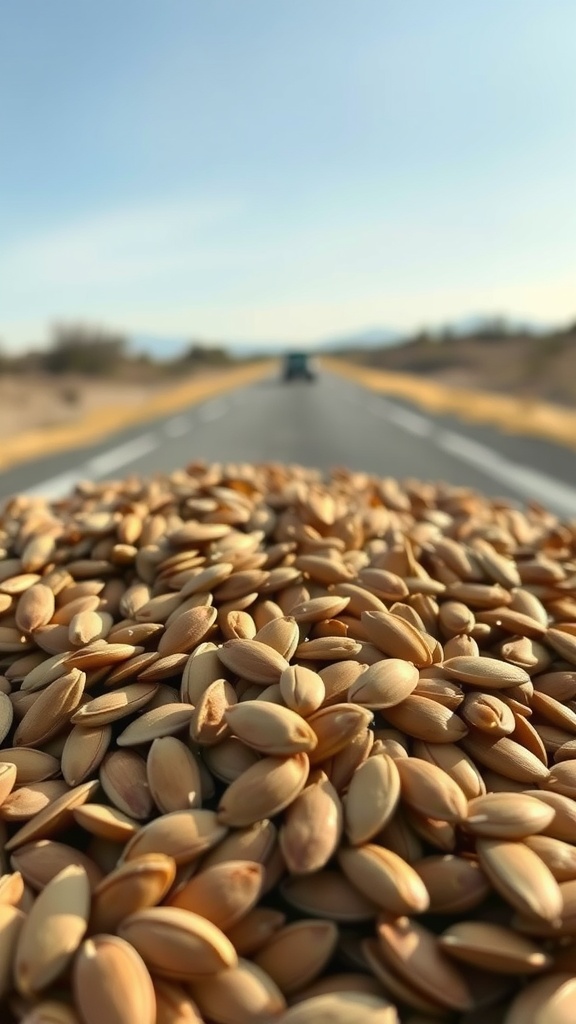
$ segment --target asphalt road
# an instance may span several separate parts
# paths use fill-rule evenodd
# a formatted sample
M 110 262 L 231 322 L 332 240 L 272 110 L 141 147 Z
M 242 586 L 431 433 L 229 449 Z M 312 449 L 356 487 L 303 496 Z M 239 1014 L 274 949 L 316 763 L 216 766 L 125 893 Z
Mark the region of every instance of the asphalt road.
M 22 491 L 59 498 L 80 479 L 109 479 L 130 473 L 147 474 L 170 471 L 200 457 L 212 461 L 281 461 L 326 469 L 339 466 L 402 478 L 413 477 L 474 487 L 487 495 L 512 499 L 519 503 L 534 499 L 564 517 L 576 517 L 576 455 L 569 449 L 533 439 L 502 434 L 490 428 L 465 425 L 451 418 L 425 415 L 406 402 L 392 401 L 336 376 L 324 374 L 314 383 L 298 382 L 284 384 L 274 377 L 194 406 L 175 415 L 155 419 L 116 434 L 96 444 L 23 464 L 0 474 L 0 500 Z

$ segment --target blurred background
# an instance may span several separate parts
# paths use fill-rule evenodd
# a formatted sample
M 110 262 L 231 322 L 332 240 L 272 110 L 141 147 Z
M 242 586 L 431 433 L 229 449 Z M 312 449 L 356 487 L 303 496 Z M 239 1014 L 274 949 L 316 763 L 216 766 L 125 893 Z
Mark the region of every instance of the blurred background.
M 37 488 L 54 495 L 79 477 L 170 468 L 195 458 L 297 461 L 326 468 L 337 463 L 384 474 L 440 478 L 514 499 L 540 501 L 575 517 L 574 450 L 576 443 L 576 207 L 572 199 L 576 166 L 576 5 L 568 0 L 261 0 L 119 0 L 79 4 L 73 0 L 0 4 L 1 233 L 0 238 L 0 495 Z M 311 373 L 287 374 L 288 352 L 306 355 Z

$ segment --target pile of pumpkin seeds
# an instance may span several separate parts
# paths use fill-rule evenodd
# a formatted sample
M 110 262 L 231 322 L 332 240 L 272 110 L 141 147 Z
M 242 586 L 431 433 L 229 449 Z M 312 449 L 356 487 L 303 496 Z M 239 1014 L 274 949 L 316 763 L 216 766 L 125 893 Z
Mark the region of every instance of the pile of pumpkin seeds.
M 166 476 L 81 483 L 62 501 L 19 495 L 6 502 L 0 523 L 0 1018 L 6 1024 L 426 1024 L 441 1020 L 461 1024 L 562 1024 L 576 1018 L 576 520 L 561 522 L 536 501 L 522 509 L 464 488 L 334 469 L 328 476 L 300 466 L 196 463 Z

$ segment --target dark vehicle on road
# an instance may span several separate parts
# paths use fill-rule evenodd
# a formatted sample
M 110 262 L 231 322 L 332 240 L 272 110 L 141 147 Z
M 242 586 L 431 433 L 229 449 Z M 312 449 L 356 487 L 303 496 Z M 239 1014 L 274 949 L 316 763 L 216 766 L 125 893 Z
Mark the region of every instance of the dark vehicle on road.
M 288 352 L 284 357 L 282 373 L 282 379 L 285 381 L 291 381 L 297 379 L 301 379 L 311 381 L 315 380 L 316 374 L 311 358 L 308 353 L 302 352 Z

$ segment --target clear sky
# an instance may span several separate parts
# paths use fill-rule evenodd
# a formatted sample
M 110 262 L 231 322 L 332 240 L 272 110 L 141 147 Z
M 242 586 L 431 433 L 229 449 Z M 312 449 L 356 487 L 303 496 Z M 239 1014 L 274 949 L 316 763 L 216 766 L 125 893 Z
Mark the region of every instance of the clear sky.
M 472 314 L 504 314 L 558 323 L 576 319 L 576 3 L 572 0 L 0 0 L 0 338 L 9 349 L 41 342 L 53 320 L 81 319 L 146 334 L 315 345 L 318 340 L 381 326 L 408 329 Z

